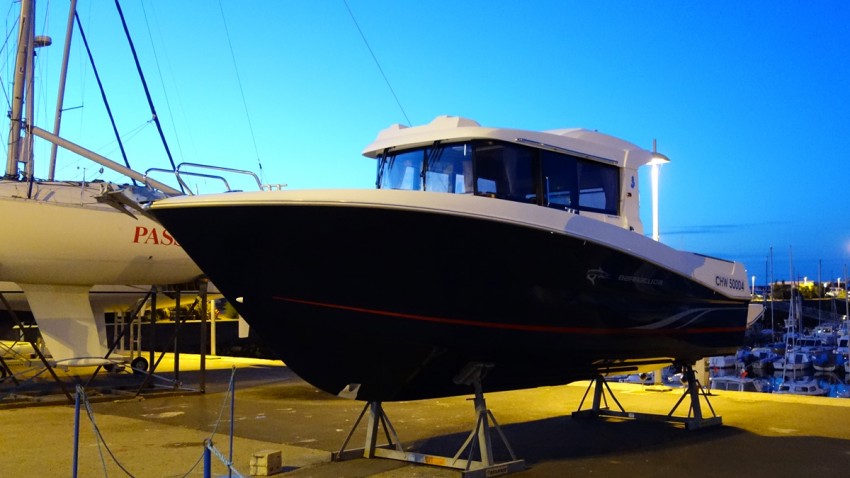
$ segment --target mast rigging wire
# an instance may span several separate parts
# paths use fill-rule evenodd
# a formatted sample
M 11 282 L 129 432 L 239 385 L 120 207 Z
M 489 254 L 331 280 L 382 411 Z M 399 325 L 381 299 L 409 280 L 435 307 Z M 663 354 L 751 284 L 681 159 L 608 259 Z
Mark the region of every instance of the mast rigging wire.
M 101 81 L 86 37 L 78 14 L 75 10 L 74 15 L 77 26 L 91 65 L 94 76 L 99 87 L 102 99 L 122 155 L 125 165 L 129 169 L 131 169 L 116 123 L 110 107 Z M 137 185 L 136 181 L 131 178 L 134 185 Z
M 156 126 L 165 150 L 172 168 L 175 172 L 177 169 L 156 112 L 139 60 L 122 11 L 119 0 L 115 0 L 115 4 L 127 39 L 137 68 L 138 73 L 144 89 L 152 115 L 153 120 Z M 182 183 L 180 186 L 181 191 L 185 193 Z
M 370 53 L 378 69 L 386 83 L 391 93 L 407 122 L 408 126 L 411 126 L 412 124 L 400 102 L 378 60 L 359 25 L 349 5 L 347 0 L 343 0 L 348 12 L 368 50 Z
M 8 30 L 2 44 L 0 47 L 0 55 L 6 54 L 6 57 L 2 63 L 2 69 L 6 69 L 8 65 L 12 64 L 9 59 L 12 54 L 8 47 L 10 46 L 9 41 L 18 30 L 19 17 L 15 16 L 12 24 Z M 6 82 L 4 81 L 5 75 L 0 78 L 0 89 L 2 89 L 4 100 L 5 98 L 5 108 L 7 111 L 11 111 L 11 95 L 9 91 L 6 87 Z M 6 16 L 7 20 L 11 14 L 12 4 L 10 1 L 10 6 Z
M 224 26 L 225 33 L 235 72 L 240 93 L 248 124 L 248 126 L 255 152 L 258 164 L 260 178 L 263 183 L 265 182 L 264 173 L 258 150 L 250 115 L 248 110 L 247 103 L 241 81 L 237 64 L 224 13 L 221 1 L 219 0 L 219 8 Z
M 145 22 L 145 24 L 150 42 L 151 49 L 156 66 L 156 73 L 158 73 L 159 80 L 162 87 L 162 93 L 165 101 L 166 109 L 170 119 L 172 133 L 177 145 L 178 155 L 181 159 L 184 157 L 180 137 L 177 133 L 174 127 L 176 124 L 169 99 L 168 90 L 165 86 L 165 83 L 160 65 L 155 43 L 151 31 L 150 22 L 148 19 L 147 10 L 145 9 L 144 2 L 139 2 Z M 166 56 L 166 62 L 168 65 L 167 54 Z

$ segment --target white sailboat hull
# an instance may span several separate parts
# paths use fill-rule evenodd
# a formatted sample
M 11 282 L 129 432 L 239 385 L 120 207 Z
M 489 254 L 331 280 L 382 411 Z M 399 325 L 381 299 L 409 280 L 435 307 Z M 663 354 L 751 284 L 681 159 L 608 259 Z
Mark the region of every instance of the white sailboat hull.
M 76 285 L 113 284 L 174 284 L 192 281 L 201 274 L 200 270 L 171 236 L 161 225 L 142 215 L 132 216 L 106 204 L 97 203 L 92 197 L 99 192 L 92 187 L 68 186 L 43 187 L 30 199 L 26 199 L 26 183 L 15 181 L 3 181 L 0 185 L 0 216 L 4 221 L 3 231 L 0 235 L 0 280 L 21 283 Z
M 3 180 L 0 184 L 0 214 L 5 224 L 0 237 L 0 281 L 15 284 L 22 290 L 46 345 L 55 362 L 67 365 L 86 365 L 105 356 L 108 350 L 103 316 L 104 304 L 97 304 L 98 314 L 93 311 L 89 293 L 95 285 L 165 284 L 181 284 L 193 281 L 202 273 L 176 241 L 156 222 L 141 214 L 133 214 L 97 201 L 102 184 L 35 183 L 31 194 L 26 182 Z M 120 301 L 128 307 L 135 299 L 130 302 Z

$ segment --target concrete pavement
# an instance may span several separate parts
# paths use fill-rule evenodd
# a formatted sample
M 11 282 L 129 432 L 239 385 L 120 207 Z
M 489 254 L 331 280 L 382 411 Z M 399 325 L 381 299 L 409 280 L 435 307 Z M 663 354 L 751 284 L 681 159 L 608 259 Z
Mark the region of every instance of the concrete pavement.
M 563 386 L 487 394 L 486 400 L 518 457 L 525 460 L 528 468 L 513 477 L 660 475 L 715 476 L 724 474 L 765 476 L 844 475 L 850 468 L 850 400 L 846 399 L 716 391 L 711 398 L 712 407 L 723 419 L 723 426 L 690 431 L 667 423 L 604 418 L 586 420 L 571 418 L 587 387 L 587 381 Z M 91 404 L 94 420 L 111 452 L 132 477 L 201 476 L 202 466 L 193 466 L 201 457 L 204 440 L 212 435 L 218 449 L 228 454 L 229 406 L 224 397 L 232 365 L 236 365 L 234 465 L 240 473 L 248 474 L 251 455 L 261 450 L 282 449 L 286 477 L 362 477 L 460 476 L 456 471 L 381 459 L 329 462 L 330 453 L 338 450 L 364 404 L 331 396 L 305 383 L 278 362 L 210 360 L 206 394 L 185 394 L 151 398 L 116 398 Z M 74 408 L 70 405 L 0 410 L 0 476 L 71 476 L 73 456 Z M 468 396 L 423 401 L 386 403 L 384 407 L 406 450 L 453 456 L 474 425 L 474 408 Z M 80 429 L 79 476 L 126 476 L 95 437 L 93 423 L 83 414 Z M 683 391 L 649 392 L 641 385 L 611 384 L 620 402 L 628 411 L 667 414 Z M 349 447 L 362 447 L 366 436 L 362 423 Z M 497 459 L 508 460 L 507 451 L 493 438 Z M 191 372 L 182 374 L 185 384 L 198 377 Z M 215 464 L 214 474 L 224 474 L 223 466 Z

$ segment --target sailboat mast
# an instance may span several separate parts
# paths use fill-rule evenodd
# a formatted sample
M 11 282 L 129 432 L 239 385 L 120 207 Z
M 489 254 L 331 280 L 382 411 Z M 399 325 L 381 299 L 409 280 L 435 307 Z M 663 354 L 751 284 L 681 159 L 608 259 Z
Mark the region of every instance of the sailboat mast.
M 24 130 L 23 141 L 19 146 L 19 161 L 24 163 L 24 178 L 31 181 L 34 177 L 33 152 L 33 139 L 29 129 L 34 123 L 35 114 L 34 107 L 34 74 L 35 50 L 38 46 L 38 41 L 35 36 L 35 21 L 34 17 L 30 23 L 30 31 L 28 37 L 29 44 L 26 61 L 26 79 L 24 105 L 25 112 L 24 115 L 26 123 Z
M 34 0 L 21 0 L 21 9 L 20 13 L 18 47 L 16 57 L 14 84 L 11 108 L 10 125 L 8 140 L 8 156 L 4 178 L 9 179 L 18 179 L 18 164 L 20 157 L 23 105 L 28 65 L 30 61 L 33 41 L 34 25 L 33 13 L 34 9 Z
M 60 131 L 61 119 L 64 102 L 64 96 L 70 50 L 76 6 L 77 0 L 71 0 L 66 28 L 66 32 L 61 70 L 59 80 L 56 109 L 55 113 L 53 134 L 59 136 Z M 54 142 L 51 147 L 48 174 L 48 180 L 54 180 L 56 157 L 58 147 Z

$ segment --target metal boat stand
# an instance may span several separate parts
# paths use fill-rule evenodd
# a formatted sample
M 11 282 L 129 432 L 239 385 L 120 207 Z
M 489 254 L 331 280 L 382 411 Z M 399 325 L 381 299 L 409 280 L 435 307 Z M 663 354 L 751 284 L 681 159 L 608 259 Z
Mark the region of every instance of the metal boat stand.
M 189 317 L 178 314 L 174 330 L 166 343 L 174 346 L 174 379 L 153 375 L 166 353 L 163 349 L 157 359 L 152 344 L 150 354 L 150 361 L 144 358 L 140 350 L 130 363 L 132 374 L 141 377 L 141 382 L 133 396 L 142 395 L 145 390 L 155 391 L 158 396 L 164 396 L 169 392 L 182 394 L 204 392 L 206 377 L 206 342 L 208 279 L 201 277 L 194 284 L 198 296 L 191 308 L 199 305 L 201 318 L 201 348 L 200 385 L 199 390 L 185 388 L 179 378 L 179 350 L 177 346 L 177 339 L 182 327 L 187 321 Z M 147 302 L 151 301 L 151 309 L 156 311 L 156 294 L 167 286 L 152 286 L 149 292 L 135 304 L 128 314 L 132 319 L 118 330 L 103 359 L 108 361 L 133 326 L 141 321 L 141 312 Z M 21 385 L 6 360 L 0 357 L 0 383 L 4 383 L 8 378 L 14 385 L 9 396 L 2 399 L 11 398 L 0 405 L 19 406 L 33 401 L 30 394 L 17 392 Z M 67 388 L 65 382 L 56 373 L 55 366 L 43 353 L 33 337 L 30 342 L 35 354 L 69 403 L 74 403 L 74 398 Z M 123 370 L 123 364 L 117 360 L 111 363 L 97 365 L 92 374 L 84 383 L 83 388 L 90 388 L 101 371 L 114 372 Z M 23 330 L 24 325 L 4 295 L 0 292 L 0 310 L 6 310 L 15 324 Z M 109 386 L 110 393 L 97 398 L 92 397 L 89 401 L 99 401 L 114 399 L 114 394 L 126 394 L 118 386 Z M 184 284 L 167 289 L 176 295 L 176 304 L 180 303 L 181 286 L 190 285 Z M 154 329 L 155 323 L 153 311 L 149 339 L 153 345 L 155 341 Z M 38 402 L 47 402 L 44 393 L 41 389 L 35 397 Z M 165 386 L 156 386 L 151 384 L 152 380 L 164 382 Z M 135 355 L 131 349 L 131 356 Z
M 687 385 L 682 395 L 667 415 L 626 412 L 614 395 L 609 385 L 601 375 L 591 381 L 583 397 L 578 410 L 572 413 L 572 418 L 605 417 L 613 417 L 681 423 L 688 430 L 720 425 L 722 424 L 722 418 L 716 414 L 708 398 L 708 394 L 697 379 L 696 374 L 691 365 L 683 365 L 683 375 Z M 686 417 L 673 415 L 685 399 L 690 398 L 690 406 Z M 588 409 L 582 409 L 585 399 L 595 383 L 592 407 Z M 710 417 L 704 416 L 700 396 L 704 400 L 711 413 Z M 610 410 L 605 390 L 620 410 Z
M 404 451 L 395 429 L 383 409 L 381 402 L 368 402 L 365 406 L 341 447 L 339 452 L 333 454 L 334 461 L 360 457 L 371 458 L 385 458 L 461 470 L 461 476 L 471 478 L 500 476 L 525 470 L 525 461 L 517 459 L 506 438 L 491 411 L 487 409 L 482 389 L 482 378 L 493 365 L 487 364 L 470 364 L 454 379 L 455 383 L 473 385 L 475 393 L 474 402 L 477 419 L 475 427 L 453 457 L 441 456 Z M 369 414 L 364 448 L 346 450 L 346 446 L 368 410 Z M 495 462 L 491 439 L 491 429 L 496 429 L 512 460 L 504 462 Z M 382 427 L 387 443 L 383 445 L 378 445 L 379 424 Z M 467 459 L 459 458 L 468 448 Z M 477 447 L 479 459 L 474 459 L 473 454 Z

